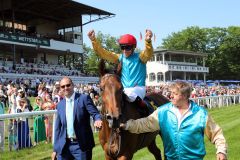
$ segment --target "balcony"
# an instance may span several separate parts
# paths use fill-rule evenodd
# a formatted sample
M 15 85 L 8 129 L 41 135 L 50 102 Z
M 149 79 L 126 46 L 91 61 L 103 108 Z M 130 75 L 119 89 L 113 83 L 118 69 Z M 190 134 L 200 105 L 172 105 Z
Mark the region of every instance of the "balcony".
M 170 71 L 174 71 L 189 72 L 197 72 L 204 73 L 202 72 L 207 73 L 209 72 L 209 68 L 208 67 L 196 66 L 179 65 L 178 65 L 168 65 L 168 70 Z

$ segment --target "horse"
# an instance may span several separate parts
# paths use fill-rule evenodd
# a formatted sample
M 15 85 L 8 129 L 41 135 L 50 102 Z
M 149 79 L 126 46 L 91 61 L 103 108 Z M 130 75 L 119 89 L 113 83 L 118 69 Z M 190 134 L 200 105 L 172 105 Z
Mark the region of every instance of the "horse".
M 140 114 L 137 110 L 137 106 L 131 103 L 126 100 L 126 96 L 123 91 L 123 87 L 121 83 L 120 78 L 117 74 L 107 74 L 102 64 L 100 70 L 101 76 L 100 81 L 100 85 L 102 100 L 102 108 L 101 113 L 103 116 L 103 124 L 101 129 L 99 132 L 99 140 L 102 147 L 105 153 L 105 160 L 131 160 L 135 152 L 144 147 L 147 147 L 149 151 L 153 154 L 156 160 L 162 160 L 161 155 L 161 151 L 156 145 L 155 139 L 159 132 L 146 133 L 142 134 L 133 134 L 127 131 L 120 129 L 120 123 L 125 122 L 129 119 L 136 119 L 141 118 Z M 161 95 L 157 94 L 151 93 L 148 98 L 152 97 L 158 106 L 167 103 L 168 99 Z

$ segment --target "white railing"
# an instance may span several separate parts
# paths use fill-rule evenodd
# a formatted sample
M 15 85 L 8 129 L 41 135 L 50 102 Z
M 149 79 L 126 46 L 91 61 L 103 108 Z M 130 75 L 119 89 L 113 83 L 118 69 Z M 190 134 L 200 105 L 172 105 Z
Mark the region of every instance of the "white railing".
M 219 108 L 225 106 L 233 105 L 235 104 L 239 104 L 240 102 L 240 95 L 224 95 L 222 96 L 214 96 L 202 97 L 194 98 L 190 99 L 192 100 L 198 104 L 198 105 L 203 106 L 209 108 L 209 109 L 218 107 Z
M 10 114 L 1 114 L 0 117 L 0 151 L 3 151 L 7 149 L 3 147 L 6 145 L 4 144 L 8 144 L 8 148 L 10 151 L 15 150 L 19 150 L 19 149 L 31 147 L 31 146 L 43 141 L 47 142 L 52 143 L 54 138 L 54 129 L 56 113 L 56 110 L 49 110 L 47 111 L 39 111 L 29 112 Z M 41 123 L 40 121 L 39 119 L 41 119 Z M 7 141 L 8 143 L 4 142 Z
M 50 110 L 46 111 L 38 111 L 30 112 L 20 113 L 8 114 L 4 114 L 0 115 L 0 120 L 9 119 L 13 119 L 25 117 L 37 116 L 42 115 L 46 115 L 51 114 L 51 115 L 56 113 L 56 110 Z
M 209 68 L 208 67 L 196 66 L 191 66 L 177 65 L 169 65 L 169 70 L 172 71 L 180 71 L 195 72 L 204 72 L 208 73 L 209 72 Z

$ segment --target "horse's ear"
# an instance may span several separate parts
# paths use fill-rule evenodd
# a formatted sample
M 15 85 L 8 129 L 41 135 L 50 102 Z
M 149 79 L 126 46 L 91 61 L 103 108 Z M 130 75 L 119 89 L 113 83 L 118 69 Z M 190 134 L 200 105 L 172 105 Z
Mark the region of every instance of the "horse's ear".
M 102 58 L 99 63 L 99 69 L 100 77 L 104 76 L 106 73 L 105 62 Z

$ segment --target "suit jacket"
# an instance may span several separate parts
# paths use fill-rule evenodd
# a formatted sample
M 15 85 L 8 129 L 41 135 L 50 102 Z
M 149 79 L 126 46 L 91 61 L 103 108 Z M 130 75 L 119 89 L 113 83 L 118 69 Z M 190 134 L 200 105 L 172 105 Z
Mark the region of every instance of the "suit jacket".
M 74 128 L 75 134 L 79 144 L 81 150 L 84 151 L 92 149 L 95 145 L 94 141 L 93 134 L 90 124 L 90 114 L 93 118 L 95 122 L 95 120 L 99 120 L 101 119 L 101 115 L 100 114 L 89 95 L 76 93 L 74 99 L 74 109 L 73 113 L 74 119 Z M 55 123 L 54 144 L 54 151 L 60 154 L 61 154 L 66 142 L 67 134 L 66 110 L 66 100 L 65 98 L 57 104 L 57 117 Z

